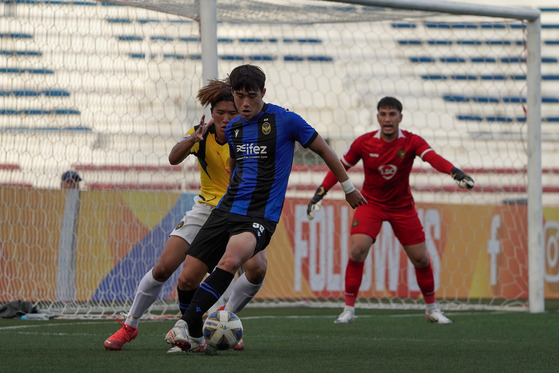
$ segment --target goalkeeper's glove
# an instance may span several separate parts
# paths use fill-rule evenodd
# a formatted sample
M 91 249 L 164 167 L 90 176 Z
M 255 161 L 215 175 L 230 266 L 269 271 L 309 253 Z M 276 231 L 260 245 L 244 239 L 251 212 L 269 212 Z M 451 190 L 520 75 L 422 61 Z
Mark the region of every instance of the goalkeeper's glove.
M 319 186 L 314 195 L 311 199 L 307 207 L 307 216 L 309 220 L 313 220 L 315 212 L 319 211 L 321 207 L 321 203 L 323 198 L 326 194 L 327 192 L 323 186 Z
M 464 188 L 471 189 L 474 187 L 474 181 L 469 175 L 465 173 L 461 170 L 455 167 L 451 169 L 451 175 L 456 182 L 460 188 Z

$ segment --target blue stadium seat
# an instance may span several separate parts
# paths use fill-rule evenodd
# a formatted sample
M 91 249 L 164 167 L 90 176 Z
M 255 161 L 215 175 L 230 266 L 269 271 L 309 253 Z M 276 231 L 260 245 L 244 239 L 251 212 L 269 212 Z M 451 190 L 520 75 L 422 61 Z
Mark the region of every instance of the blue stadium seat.
M 143 39 L 143 37 L 130 35 L 120 35 L 122 36 L 117 36 L 117 39 L 120 41 L 142 41 Z
M 163 58 L 166 59 L 171 59 L 182 60 L 187 59 L 187 55 L 171 53 L 165 53 L 164 55 L 163 53 Z
M 306 38 L 299 38 L 295 39 L 291 38 L 283 38 L 283 42 L 286 43 L 290 43 L 309 44 L 318 44 L 322 43 L 322 40 L 318 39 Z
M 503 102 L 508 103 L 526 103 L 526 98 L 524 97 L 503 97 Z
M 24 97 L 39 96 L 40 94 L 39 92 L 31 90 L 14 90 L 10 92 L 12 93 L 11 94 L 18 97 Z
M 71 1 L 72 5 L 90 6 L 97 6 L 97 4 L 96 2 L 82 1 Z
M 79 115 L 82 113 L 78 110 L 74 109 L 56 109 L 53 111 L 55 115 Z
M 477 29 L 479 25 L 472 23 L 463 23 L 435 22 L 428 22 L 424 24 L 426 28 L 450 29 Z
M 333 60 L 333 58 L 329 56 L 310 56 L 306 57 L 307 60 L 313 62 L 332 62 Z
M 293 61 L 297 62 L 304 61 L 304 58 L 300 56 L 291 55 L 287 55 L 283 57 L 284 61 Z
M 478 78 L 476 75 L 462 74 L 454 74 L 450 76 L 454 80 L 463 80 L 467 81 L 478 80 Z
M 424 43 L 420 40 L 415 39 L 413 40 L 398 40 L 398 44 L 403 45 L 421 45 Z
M 0 33 L 0 38 L 15 39 L 31 39 L 34 37 L 30 34 L 24 33 Z
M 426 56 L 420 56 L 418 57 L 411 57 L 409 58 L 410 62 L 415 63 L 433 63 L 436 61 L 435 58 Z
M 70 93 L 68 91 L 56 89 L 51 89 L 47 90 L 44 90 L 40 92 L 46 96 L 51 97 L 53 96 L 56 97 L 66 97 L 70 96 Z
M 502 74 L 483 74 L 479 77 L 483 80 L 507 80 L 507 76 Z
M 219 56 L 220 59 L 230 61 L 243 61 L 244 59 L 244 57 L 239 55 L 223 55 Z
M 456 57 L 453 56 L 449 57 L 440 57 L 439 60 L 440 61 L 444 63 L 465 63 L 466 61 L 466 59 L 462 57 Z
M 462 95 L 443 95 L 443 99 L 444 101 L 455 102 L 467 102 L 471 100 L 467 97 Z
M 0 55 L 11 56 L 42 56 L 42 52 L 38 51 L 17 50 L 16 50 L 0 50 Z
M 139 19 L 135 21 L 141 24 L 156 23 L 160 23 L 160 21 L 156 19 Z
M 501 116 L 488 116 L 484 118 L 486 119 L 485 120 L 489 122 L 502 122 L 509 123 L 514 121 L 511 117 Z
M 470 58 L 470 61 L 474 63 L 496 63 L 497 61 L 497 59 L 492 57 L 474 57 Z
M 400 28 L 404 29 L 406 28 L 413 29 L 417 28 L 417 25 L 413 23 L 406 23 L 403 22 L 399 23 L 392 23 L 391 26 L 393 28 Z
M 455 42 L 459 45 L 481 45 L 482 43 L 481 41 L 477 40 L 459 40 Z
M 448 76 L 440 74 L 425 74 L 420 77 L 424 80 L 447 80 L 448 78 Z
M 240 38 L 237 40 L 241 43 L 264 43 L 264 39 L 260 38 Z
M 252 56 L 248 56 L 249 60 L 254 61 L 273 61 L 277 59 L 277 57 L 268 55 L 250 55 Z
M 184 42 L 199 42 L 200 40 L 200 38 L 198 37 L 179 37 L 178 40 Z
M 17 132 L 32 132 L 36 131 L 47 132 L 68 131 L 85 132 L 89 132 L 93 131 L 92 128 L 83 126 L 63 127 L 38 127 L 20 126 L 15 127 L 2 127 L 2 131 Z
M 151 36 L 150 39 L 152 41 L 159 41 L 170 42 L 174 40 L 172 37 L 162 36 Z
M 130 23 L 131 25 L 132 21 L 130 19 L 120 18 L 108 18 L 105 20 L 109 23 Z
M 453 43 L 453 41 L 447 40 L 429 40 L 426 42 L 430 45 L 452 45 Z
M 40 69 L 28 68 L 30 69 L 25 69 L 25 71 L 31 74 L 54 74 L 54 70 L 48 69 Z

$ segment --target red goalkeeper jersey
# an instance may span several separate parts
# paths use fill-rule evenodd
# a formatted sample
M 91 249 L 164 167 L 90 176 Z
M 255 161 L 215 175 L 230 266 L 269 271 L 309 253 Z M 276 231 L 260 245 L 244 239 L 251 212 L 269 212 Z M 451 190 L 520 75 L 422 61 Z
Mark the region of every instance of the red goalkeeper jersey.
M 379 130 L 359 136 L 351 145 L 341 159 L 346 169 L 353 167 L 359 160 L 363 160 L 365 177 L 361 192 L 369 202 L 395 208 L 409 206 L 413 201 L 409 183 L 409 178 L 415 157 L 418 156 L 429 163 L 439 171 L 449 174 L 454 165 L 437 154 L 433 150 L 423 138 L 408 131 L 400 130 L 398 138 L 390 143 L 381 139 Z M 328 191 L 337 181 L 334 176 L 330 171 L 322 184 Z

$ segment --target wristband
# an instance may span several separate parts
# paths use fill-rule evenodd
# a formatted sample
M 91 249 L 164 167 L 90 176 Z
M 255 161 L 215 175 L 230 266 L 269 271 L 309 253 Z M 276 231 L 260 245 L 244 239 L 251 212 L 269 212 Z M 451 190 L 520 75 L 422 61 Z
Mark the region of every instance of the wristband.
M 355 188 L 351 180 L 349 179 L 348 179 L 345 181 L 340 183 L 345 194 L 348 194 L 354 191 L 355 189 Z

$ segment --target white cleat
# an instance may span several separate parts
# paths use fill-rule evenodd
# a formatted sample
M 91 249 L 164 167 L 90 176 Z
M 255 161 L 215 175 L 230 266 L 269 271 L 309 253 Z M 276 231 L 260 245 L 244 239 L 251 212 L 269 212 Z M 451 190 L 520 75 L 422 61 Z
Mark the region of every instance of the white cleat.
M 355 320 L 355 312 L 354 307 L 346 306 L 345 306 L 343 311 L 339 316 L 334 322 L 335 323 L 341 323 L 346 324 L 353 323 Z
M 206 341 L 203 337 L 199 338 L 190 338 L 188 331 L 188 325 L 184 320 L 180 319 L 176 323 L 174 327 L 168 332 L 165 338 L 165 342 L 171 344 L 176 347 L 185 352 L 202 352 L 206 351 L 207 347 Z M 172 353 L 171 351 L 172 349 L 167 352 Z
M 173 346 L 166 352 L 169 354 L 173 354 L 184 353 L 181 348 L 177 346 Z
M 185 321 L 180 318 L 176 323 L 174 327 L 168 332 L 165 338 L 165 342 L 171 344 L 175 347 L 179 348 L 183 351 L 189 351 L 191 347 L 188 332 L 188 327 Z
M 444 313 L 437 308 L 430 312 L 426 311 L 425 310 L 425 315 L 428 321 L 433 323 L 444 324 L 449 324 L 453 323 L 452 320 L 448 319 L 447 317 L 442 314 Z

